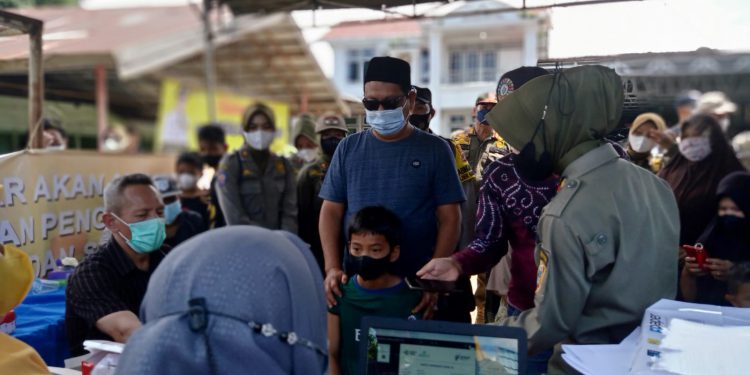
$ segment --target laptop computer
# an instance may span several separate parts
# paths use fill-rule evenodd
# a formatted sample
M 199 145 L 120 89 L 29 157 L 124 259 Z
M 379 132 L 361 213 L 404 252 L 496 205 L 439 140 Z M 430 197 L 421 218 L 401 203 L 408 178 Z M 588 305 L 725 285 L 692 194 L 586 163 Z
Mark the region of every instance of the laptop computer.
M 360 339 L 359 356 L 359 374 L 398 375 L 413 375 L 504 374 L 513 375 L 526 373 L 527 338 L 524 329 L 487 325 L 476 325 L 435 321 L 420 321 L 374 317 L 365 317 L 362 321 L 361 332 L 368 333 L 365 339 Z

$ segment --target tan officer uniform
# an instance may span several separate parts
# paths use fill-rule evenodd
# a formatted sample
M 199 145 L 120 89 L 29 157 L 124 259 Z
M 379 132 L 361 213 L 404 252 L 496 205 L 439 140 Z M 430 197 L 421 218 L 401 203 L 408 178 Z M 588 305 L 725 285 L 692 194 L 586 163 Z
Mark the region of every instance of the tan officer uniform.
M 598 66 L 587 66 L 564 71 L 564 87 L 552 91 L 545 127 L 547 144 L 539 136 L 534 139 L 538 156 L 545 149 L 550 151 L 556 172 L 562 176 L 559 192 L 545 208 L 540 218 L 537 249 L 538 274 L 535 307 L 501 323 L 525 328 L 529 339 L 529 350 L 532 354 L 556 346 L 549 368 L 549 374 L 575 373 L 560 357 L 559 343 L 596 344 L 617 343 L 638 326 L 647 307 L 662 298 L 675 298 L 677 285 L 677 254 L 679 234 L 679 217 L 675 199 L 668 185 L 650 172 L 620 158 L 612 146 L 597 139 L 595 134 L 606 134 L 617 126 L 622 108 L 623 94 L 619 77 L 610 69 Z M 488 117 L 492 125 L 505 124 L 499 131 L 513 147 L 520 149 L 532 138 L 534 126 L 539 120 L 555 77 L 551 75 L 533 79 L 499 104 Z

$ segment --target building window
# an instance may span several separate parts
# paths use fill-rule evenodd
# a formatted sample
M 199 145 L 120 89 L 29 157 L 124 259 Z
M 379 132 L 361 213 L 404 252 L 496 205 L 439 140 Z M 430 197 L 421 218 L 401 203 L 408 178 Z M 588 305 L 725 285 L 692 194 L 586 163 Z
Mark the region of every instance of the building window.
M 423 48 L 420 53 L 420 69 L 421 67 L 420 76 L 420 80 L 421 84 L 425 85 L 429 84 L 430 78 L 429 80 L 430 74 L 430 59 L 429 50 Z
M 366 48 L 364 49 L 351 49 L 347 51 L 347 78 L 350 83 L 358 83 L 363 81 L 363 77 L 370 59 L 372 59 L 375 55 L 374 49 L 370 48 Z
M 485 51 L 483 55 L 482 76 L 482 80 L 486 82 L 496 81 L 497 77 L 497 53 L 494 51 Z
M 498 53 L 496 48 L 480 48 L 453 50 L 449 54 L 449 82 L 454 84 L 458 83 L 481 82 L 493 82 L 497 79 Z
M 459 83 L 463 81 L 463 75 L 462 77 L 463 67 L 463 57 L 462 53 L 458 52 L 450 52 L 449 73 L 449 83 Z
M 449 125 L 451 129 L 458 128 L 464 128 L 466 124 L 466 120 L 465 115 L 450 115 L 449 121 Z

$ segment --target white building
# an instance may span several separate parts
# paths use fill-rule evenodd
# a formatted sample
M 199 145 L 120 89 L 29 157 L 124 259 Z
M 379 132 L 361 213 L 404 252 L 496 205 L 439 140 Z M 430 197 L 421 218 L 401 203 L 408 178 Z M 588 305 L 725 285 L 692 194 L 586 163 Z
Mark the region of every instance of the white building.
M 524 65 L 536 65 L 538 59 L 546 58 L 549 19 L 546 13 L 512 12 L 490 12 L 510 7 L 502 2 L 492 0 L 452 2 L 426 14 L 426 18 L 369 21 L 365 22 L 345 22 L 332 27 L 324 39 L 329 42 L 334 52 L 334 71 L 333 80 L 342 95 L 361 99 L 363 91 L 363 74 L 366 62 L 372 57 L 388 55 L 406 60 L 412 65 L 412 84 L 430 87 L 437 114 L 431 123 L 432 130 L 442 135 L 448 135 L 452 130 L 465 128 L 471 121 L 471 110 L 478 95 L 490 91 L 495 92 L 497 80 L 502 73 Z

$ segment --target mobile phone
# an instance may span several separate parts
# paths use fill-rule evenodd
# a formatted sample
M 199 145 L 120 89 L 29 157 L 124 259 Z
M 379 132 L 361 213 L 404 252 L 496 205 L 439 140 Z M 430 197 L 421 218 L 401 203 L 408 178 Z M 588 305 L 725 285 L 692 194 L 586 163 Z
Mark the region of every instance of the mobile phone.
M 448 281 L 436 280 L 424 279 L 413 276 L 411 277 L 407 277 L 406 280 L 407 285 L 410 289 L 417 290 L 422 290 L 430 292 L 449 293 L 454 293 L 462 291 L 458 287 L 455 281 Z
M 705 264 L 707 257 L 708 259 L 708 254 L 701 244 L 698 244 L 694 246 L 688 245 L 683 245 L 682 247 L 686 252 L 688 256 L 696 259 L 696 263 L 700 268 L 705 269 Z

